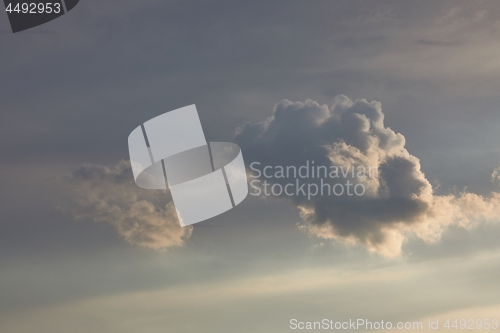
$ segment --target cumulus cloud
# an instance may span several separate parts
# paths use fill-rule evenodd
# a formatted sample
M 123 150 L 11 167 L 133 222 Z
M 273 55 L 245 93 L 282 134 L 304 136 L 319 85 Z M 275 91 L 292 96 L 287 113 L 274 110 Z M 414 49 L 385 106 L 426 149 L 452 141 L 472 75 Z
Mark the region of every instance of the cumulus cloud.
M 123 238 L 131 244 L 158 250 L 174 247 L 182 246 L 185 240 L 191 236 L 192 227 L 180 228 L 175 209 L 165 190 L 145 190 L 137 187 L 133 180 L 130 162 L 122 160 L 112 168 L 98 165 L 85 165 L 74 171 L 71 176 L 66 180 L 71 189 L 72 206 L 71 211 L 75 218 L 89 218 L 97 222 L 102 222 L 111 224 Z
M 336 196 L 322 195 L 311 197 L 301 195 L 277 196 L 297 207 L 305 223 L 302 228 L 312 235 L 327 239 L 332 239 L 352 245 L 362 245 L 370 251 L 391 257 L 400 256 L 403 243 L 411 237 L 418 237 L 428 242 L 438 241 L 446 227 L 452 224 L 470 228 L 482 222 L 500 219 L 500 194 L 493 193 L 487 198 L 471 193 L 457 193 L 444 196 L 436 196 L 430 183 L 421 170 L 419 159 L 409 153 L 405 146 L 405 137 L 385 126 L 381 103 L 375 101 L 369 102 L 363 99 L 353 101 L 345 96 L 341 95 L 336 97 L 331 107 L 309 100 L 302 102 L 281 101 L 275 106 L 272 116 L 259 123 L 247 123 L 236 130 L 236 141 L 241 146 L 248 164 L 257 161 L 263 166 L 303 166 L 309 161 L 315 161 L 316 165 L 334 166 L 346 168 L 356 166 L 374 166 L 378 172 L 376 177 L 351 177 L 352 184 L 363 184 L 367 192 L 361 196 Z M 267 179 L 272 183 L 285 183 L 287 179 Z M 341 179 L 328 179 L 331 185 L 341 182 Z M 316 178 L 307 181 L 319 184 Z

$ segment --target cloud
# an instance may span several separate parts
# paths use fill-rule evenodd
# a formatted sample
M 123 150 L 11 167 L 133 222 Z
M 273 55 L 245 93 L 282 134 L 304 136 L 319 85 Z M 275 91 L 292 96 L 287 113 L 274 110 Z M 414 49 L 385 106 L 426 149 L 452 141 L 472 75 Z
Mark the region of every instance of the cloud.
M 487 198 L 471 193 L 457 193 L 444 196 L 436 196 L 430 183 L 422 172 L 419 159 L 409 153 L 405 146 L 405 137 L 385 126 L 381 103 L 375 101 L 369 102 L 363 99 L 352 101 L 344 95 L 336 96 L 333 106 L 321 105 L 314 101 L 294 102 L 283 100 L 276 105 L 272 116 L 263 122 L 245 124 L 236 130 L 236 141 L 242 148 L 247 164 L 257 161 L 274 169 L 278 166 L 304 166 L 309 161 L 315 161 L 316 166 L 351 168 L 355 166 L 375 167 L 379 174 L 375 177 L 350 177 L 339 179 L 324 178 L 331 186 L 349 179 L 353 185 L 362 184 L 367 191 L 361 196 L 343 196 L 320 195 L 309 198 L 303 195 L 285 196 L 277 196 L 297 207 L 305 223 L 301 228 L 310 234 L 325 239 L 332 239 L 351 245 L 362 245 L 370 251 L 390 257 L 400 256 L 403 243 L 412 237 L 418 237 L 430 243 L 439 241 L 446 227 L 453 224 L 469 229 L 482 222 L 500 219 L 500 194 L 493 193 Z M 268 182 L 283 184 L 289 180 L 272 178 Z M 306 181 L 320 186 L 320 181 L 317 177 Z
M 494 169 L 492 175 L 491 174 L 491 179 L 492 183 L 497 184 L 495 185 L 500 185 L 500 167 L 498 167 Z
M 112 168 L 104 166 L 87 164 L 74 171 L 66 183 L 70 186 L 72 203 L 71 212 L 76 219 L 89 218 L 97 222 L 103 222 L 112 225 L 123 238 L 131 244 L 158 250 L 182 246 L 185 240 L 191 237 L 192 227 L 180 228 L 173 202 L 169 202 L 167 192 L 159 190 L 145 190 L 136 186 L 133 179 L 130 163 L 122 160 Z

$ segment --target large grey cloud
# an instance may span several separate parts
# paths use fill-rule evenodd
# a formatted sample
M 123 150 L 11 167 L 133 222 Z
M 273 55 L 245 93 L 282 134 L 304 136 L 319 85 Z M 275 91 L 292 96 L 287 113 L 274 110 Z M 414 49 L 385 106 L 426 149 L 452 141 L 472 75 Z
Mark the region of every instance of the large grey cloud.
M 174 247 L 182 246 L 185 240 L 191 237 L 192 227 L 180 228 L 175 209 L 166 192 L 161 190 L 145 190 L 136 186 L 133 179 L 130 163 L 122 160 L 118 164 L 111 168 L 104 166 L 87 164 L 74 171 L 70 177 L 66 179 L 69 186 L 72 199 L 70 209 L 75 218 L 88 218 L 98 222 L 103 222 L 111 224 L 128 243 L 158 250 Z
M 370 250 L 388 256 L 400 255 L 402 244 L 410 237 L 419 237 L 429 242 L 436 242 L 449 224 L 456 224 L 467 228 L 486 220 L 497 220 L 500 216 L 500 194 L 493 193 L 487 198 L 471 193 L 460 193 L 443 196 L 435 195 L 431 184 L 422 172 L 419 159 L 409 153 L 405 146 L 405 137 L 385 126 L 381 103 L 375 101 L 369 102 L 363 99 L 353 101 L 340 94 L 330 108 L 311 100 L 293 103 L 285 99 L 277 104 L 271 117 L 259 123 L 248 123 L 237 129 L 236 140 L 243 150 L 247 164 L 257 161 L 263 166 L 301 166 L 312 160 L 318 165 L 351 167 L 355 166 L 376 167 L 379 176 L 349 179 L 355 184 L 363 184 L 367 192 L 362 196 L 316 196 L 309 198 L 303 195 L 279 196 L 297 207 L 306 223 L 302 228 L 319 237 L 338 240 L 350 244 L 360 244 Z M 285 179 L 268 179 L 272 183 L 284 183 Z M 331 184 L 338 183 L 340 179 L 328 179 Z M 318 183 L 318 179 L 310 179 L 309 183 Z

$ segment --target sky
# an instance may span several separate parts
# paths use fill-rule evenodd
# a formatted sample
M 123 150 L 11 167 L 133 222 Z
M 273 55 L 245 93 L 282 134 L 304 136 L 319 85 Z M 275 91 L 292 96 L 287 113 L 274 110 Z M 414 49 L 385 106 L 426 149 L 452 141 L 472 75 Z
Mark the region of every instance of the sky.
M 386 1 L 195 1 L 123 0 L 119 3 L 82 0 L 70 13 L 41 26 L 12 35 L 6 14 L 0 16 L 0 333 L 119 332 L 290 332 L 290 319 L 302 321 L 365 319 L 375 321 L 410 322 L 439 320 L 441 332 L 447 319 L 500 318 L 500 149 L 498 145 L 500 121 L 500 3 L 492 0 Z M 340 165 L 362 163 L 378 166 L 379 178 L 363 181 L 369 192 L 361 198 L 250 196 L 231 211 L 183 229 L 175 218 L 169 191 L 140 189 L 135 185 L 129 163 L 127 139 L 133 128 L 162 113 L 196 103 L 206 140 L 234 142 L 241 146 L 247 169 L 255 160 L 265 165 L 302 165 L 307 160 Z

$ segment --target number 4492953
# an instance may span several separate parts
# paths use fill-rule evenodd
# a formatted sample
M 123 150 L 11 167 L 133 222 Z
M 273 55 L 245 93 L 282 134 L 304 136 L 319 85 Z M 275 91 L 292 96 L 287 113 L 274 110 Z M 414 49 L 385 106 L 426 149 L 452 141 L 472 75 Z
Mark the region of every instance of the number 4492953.
M 59 3 L 18 3 L 13 6 L 10 2 L 6 9 L 8 13 L 16 12 L 14 13 L 37 14 L 47 13 L 48 14 L 53 13 L 57 14 L 61 12 L 61 4 Z
M 448 319 L 444 324 L 444 328 L 449 329 L 475 330 L 484 329 L 486 330 L 491 329 L 495 330 L 499 328 L 499 323 L 498 319 L 458 319 L 452 320 Z

